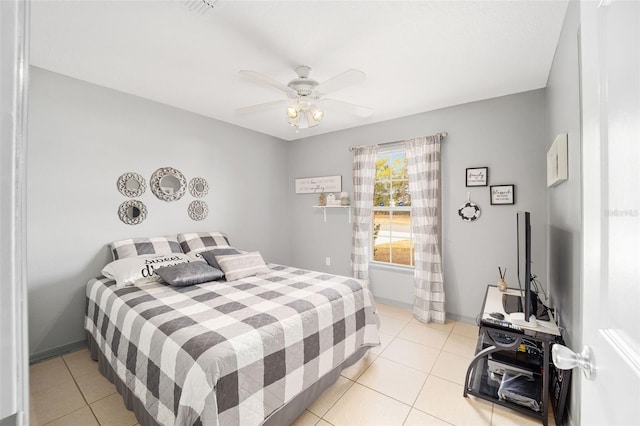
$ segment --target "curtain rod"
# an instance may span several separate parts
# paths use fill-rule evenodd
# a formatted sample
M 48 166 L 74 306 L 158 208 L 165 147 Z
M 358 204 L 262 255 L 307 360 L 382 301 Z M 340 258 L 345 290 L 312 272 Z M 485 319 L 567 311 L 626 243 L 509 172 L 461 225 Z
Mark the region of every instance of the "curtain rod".
M 376 144 L 378 146 L 383 146 L 388 145 L 397 144 L 405 142 L 405 140 L 398 140 L 400 141 L 388 142 Z M 436 133 L 442 137 L 440 138 L 444 138 L 448 136 L 448 132 L 444 131 L 446 132 L 442 132 Z M 353 151 L 355 149 L 359 147 L 357 146 L 351 146 L 350 148 L 349 146 L 349 151 Z

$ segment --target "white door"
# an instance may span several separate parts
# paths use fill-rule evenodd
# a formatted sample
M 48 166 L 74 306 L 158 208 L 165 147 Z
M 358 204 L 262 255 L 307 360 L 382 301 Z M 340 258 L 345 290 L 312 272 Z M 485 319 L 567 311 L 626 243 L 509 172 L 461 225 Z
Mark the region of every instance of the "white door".
M 591 381 L 585 378 L 575 369 L 573 378 L 581 380 L 580 423 L 599 425 L 640 425 L 640 65 L 640 3 L 636 0 L 581 1 L 581 47 L 583 167 L 583 248 L 583 344 L 591 348 L 596 373 Z
M 0 0 L 0 425 L 27 425 L 29 420 L 28 363 L 27 293 L 25 271 L 26 259 L 24 255 L 26 238 L 25 227 L 25 165 L 26 143 L 25 137 L 26 121 L 26 92 L 28 64 L 27 40 L 28 28 L 28 2 Z

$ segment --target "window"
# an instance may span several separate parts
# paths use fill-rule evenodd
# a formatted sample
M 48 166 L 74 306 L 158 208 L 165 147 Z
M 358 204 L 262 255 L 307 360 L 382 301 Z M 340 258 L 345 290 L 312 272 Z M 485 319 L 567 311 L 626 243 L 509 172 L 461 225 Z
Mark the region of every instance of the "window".
M 394 264 L 414 266 L 414 249 L 411 228 L 411 204 L 405 150 L 403 148 L 378 152 L 376 163 L 376 177 L 374 187 L 373 212 L 373 248 L 372 253 L 373 261 Z

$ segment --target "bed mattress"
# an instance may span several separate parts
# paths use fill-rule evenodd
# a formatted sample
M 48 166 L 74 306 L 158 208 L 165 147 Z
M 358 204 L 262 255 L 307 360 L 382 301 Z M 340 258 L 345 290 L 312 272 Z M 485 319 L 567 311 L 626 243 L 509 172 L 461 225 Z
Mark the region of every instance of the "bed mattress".
M 136 287 L 117 288 L 114 281 L 102 277 L 93 279 L 87 285 L 87 311 L 84 326 L 117 376 L 141 404 L 156 423 L 166 425 L 260 425 L 273 413 L 363 348 L 379 345 L 378 320 L 371 294 L 361 280 L 278 265 L 268 264 L 271 273 L 230 282 L 218 281 L 186 287 L 172 287 L 160 282 Z

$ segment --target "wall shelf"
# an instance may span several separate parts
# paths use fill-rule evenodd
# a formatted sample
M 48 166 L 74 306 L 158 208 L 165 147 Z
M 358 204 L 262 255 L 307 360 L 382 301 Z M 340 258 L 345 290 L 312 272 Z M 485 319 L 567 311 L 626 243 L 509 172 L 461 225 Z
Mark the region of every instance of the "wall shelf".
M 353 206 L 334 205 L 330 205 L 328 206 L 313 206 L 313 208 L 315 208 L 322 209 L 323 213 L 324 220 L 325 224 L 327 220 L 326 213 L 326 209 L 335 209 L 333 208 L 340 209 L 348 209 L 348 220 L 350 224 L 352 219 L 351 208 Z

